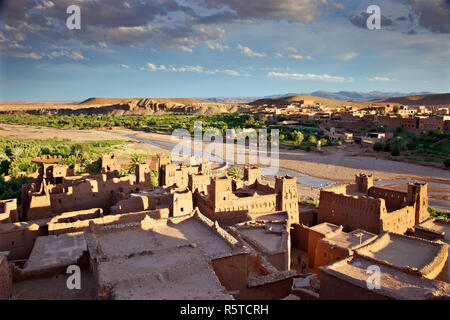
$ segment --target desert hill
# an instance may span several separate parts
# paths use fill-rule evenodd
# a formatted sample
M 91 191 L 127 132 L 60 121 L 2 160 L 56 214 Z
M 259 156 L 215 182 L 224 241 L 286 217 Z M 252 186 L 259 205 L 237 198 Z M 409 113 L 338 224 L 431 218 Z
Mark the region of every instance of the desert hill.
M 55 103 L 22 103 L 6 102 L 0 105 L 0 113 L 18 113 L 62 115 L 93 114 L 101 114 L 117 116 L 136 115 L 157 115 L 175 113 L 182 113 L 204 115 L 210 115 L 243 112 L 249 112 L 249 106 L 239 104 L 235 104 L 204 102 L 191 98 L 104 98 L 96 97 L 87 99 L 81 102 L 67 104 Z
M 418 95 L 399 97 L 386 98 L 382 99 L 372 100 L 372 102 L 377 103 L 384 103 L 382 104 L 391 103 L 414 106 L 422 105 L 433 106 L 446 105 L 450 105 L 450 93 L 446 93 L 442 94 L 436 94 Z
M 430 94 L 416 95 L 397 97 L 389 97 L 380 99 L 365 101 L 346 101 L 331 99 L 309 95 L 298 95 L 276 98 L 263 98 L 250 103 L 253 106 L 260 106 L 265 104 L 272 105 L 286 105 L 304 100 L 311 100 L 315 102 L 331 108 L 341 106 L 354 106 L 363 108 L 370 106 L 390 104 L 417 106 L 421 105 L 432 106 L 450 105 L 450 93 L 445 93 L 443 94 Z
M 346 106 L 351 106 L 366 107 L 371 105 L 375 105 L 377 103 L 369 102 L 352 102 L 336 100 L 319 97 L 308 95 L 296 95 L 292 96 L 277 98 L 269 98 L 259 99 L 249 104 L 255 106 L 260 106 L 266 104 L 282 105 L 286 105 L 304 100 L 311 100 L 315 102 L 315 103 L 319 103 L 327 107 L 336 107 L 345 105 Z
M 136 102 L 142 100 L 150 100 L 156 103 L 171 103 L 186 104 L 190 104 L 201 103 L 201 101 L 191 98 L 151 98 L 147 99 L 137 98 L 110 98 L 94 97 L 85 100 L 79 103 L 79 105 L 112 105 L 129 103 Z

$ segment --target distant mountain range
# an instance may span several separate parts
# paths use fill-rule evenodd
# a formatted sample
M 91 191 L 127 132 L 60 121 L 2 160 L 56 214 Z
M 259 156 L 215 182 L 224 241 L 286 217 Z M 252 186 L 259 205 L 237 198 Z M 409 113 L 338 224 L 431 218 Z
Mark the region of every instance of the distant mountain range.
M 365 93 L 363 92 L 341 91 L 336 93 L 325 91 L 315 91 L 309 95 L 325 98 L 343 101 L 368 101 L 387 98 L 396 97 L 411 96 L 426 95 L 433 94 L 430 92 L 413 92 L 409 93 L 391 92 L 387 92 L 373 91 Z
M 282 98 L 300 95 L 307 95 L 341 101 L 352 101 L 359 102 L 398 97 L 411 96 L 426 95 L 433 94 L 430 92 L 413 92 L 409 93 L 393 92 L 382 92 L 378 91 L 364 92 L 342 91 L 338 92 L 320 91 L 316 91 L 311 93 L 290 93 L 257 97 L 220 97 L 198 99 L 205 101 L 219 103 L 249 103 L 259 99 L 267 99 Z

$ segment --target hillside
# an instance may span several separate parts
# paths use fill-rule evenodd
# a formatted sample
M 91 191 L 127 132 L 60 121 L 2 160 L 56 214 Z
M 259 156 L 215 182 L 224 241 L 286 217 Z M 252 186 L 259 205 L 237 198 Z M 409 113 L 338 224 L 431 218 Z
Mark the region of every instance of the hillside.
M 366 107 L 370 105 L 374 105 L 377 103 L 369 102 L 350 102 L 330 99 L 308 95 L 297 95 L 293 96 L 277 98 L 269 98 L 259 99 L 249 104 L 255 106 L 260 106 L 265 104 L 284 105 L 297 102 L 301 100 L 312 100 L 316 103 L 319 103 L 327 107 L 336 107 L 345 105 L 347 106 L 351 106 Z
M 130 98 L 126 99 L 120 98 L 103 98 L 97 97 L 87 99 L 79 103 L 64 104 L 56 103 L 34 103 L 30 102 L 26 104 L 20 103 L 8 103 L 0 104 L 0 113 L 21 113 L 51 115 L 59 115 L 100 114 L 117 116 L 136 115 L 144 115 L 174 113 L 181 113 L 203 115 L 210 115 L 241 112 L 250 112 L 248 106 L 239 104 L 216 103 L 200 101 L 193 98 Z
M 334 100 L 347 101 L 356 101 L 361 102 L 387 98 L 397 97 L 401 97 L 415 95 L 424 95 L 433 94 L 430 92 L 413 92 L 409 93 L 391 92 L 384 92 L 376 91 L 366 92 L 344 91 L 337 92 L 321 91 L 317 91 L 310 93 L 310 95 Z
M 450 105 L 450 93 L 446 93 L 442 94 L 436 94 L 420 95 L 416 95 L 400 97 L 396 97 L 388 98 L 373 100 L 370 102 L 377 103 L 391 103 L 407 105 L 413 106 L 424 105 L 431 106 L 446 105 Z
M 111 98 L 93 97 L 83 101 L 78 105 L 110 105 L 123 104 L 131 102 L 136 102 L 144 99 L 139 98 Z M 149 98 L 144 100 L 150 100 L 155 103 L 170 103 L 185 104 L 190 104 L 201 103 L 201 101 L 191 98 Z

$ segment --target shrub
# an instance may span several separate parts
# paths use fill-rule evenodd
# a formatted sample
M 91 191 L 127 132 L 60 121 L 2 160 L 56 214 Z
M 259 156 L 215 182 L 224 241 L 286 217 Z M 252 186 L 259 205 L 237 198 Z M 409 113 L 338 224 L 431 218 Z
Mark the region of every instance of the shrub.
M 445 166 L 445 167 L 450 168 L 450 158 L 446 159 L 443 161 L 443 162 Z
M 380 142 L 376 142 L 373 147 L 374 151 L 377 151 L 378 152 L 383 150 L 383 144 Z
M 391 151 L 391 155 L 394 156 L 399 156 L 400 154 L 400 149 L 399 151 L 398 147 L 394 147 Z

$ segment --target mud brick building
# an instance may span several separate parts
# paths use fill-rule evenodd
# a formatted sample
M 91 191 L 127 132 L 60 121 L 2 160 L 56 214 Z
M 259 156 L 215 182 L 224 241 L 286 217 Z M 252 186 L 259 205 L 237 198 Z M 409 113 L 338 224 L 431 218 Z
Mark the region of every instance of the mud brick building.
M 388 231 L 402 234 L 428 218 L 428 209 L 427 184 L 417 183 L 408 183 L 407 188 L 407 192 L 397 191 L 379 187 L 373 186 L 373 176 L 362 174 L 356 177 L 355 184 L 348 184 L 322 189 L 320 193 L 320 199 L 318 213 L 318 223 L 327 222 L 344 226 L 344 229 L 349 230 L 362 229 L 375 234 Z

